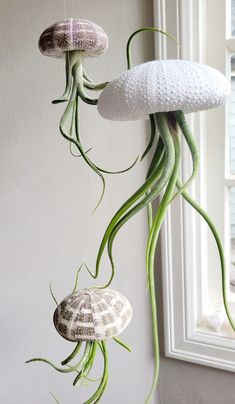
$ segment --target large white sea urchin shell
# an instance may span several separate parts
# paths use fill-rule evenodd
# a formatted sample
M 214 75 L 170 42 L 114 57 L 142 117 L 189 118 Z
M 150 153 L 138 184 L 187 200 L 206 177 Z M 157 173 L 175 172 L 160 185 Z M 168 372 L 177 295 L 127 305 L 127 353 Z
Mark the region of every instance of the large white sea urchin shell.
M 40 36 L 38 45 L 41 52 L 45 55 L 59 58 L 64 57 L 65 52 L 69 51 L 78 50 L 83 51 L 83 56 L 86 57 L 97 56 L 105 52 L 108 46 L 108 37 L 102 28 L 96 24 L 90 21 L 85 19 L 70 18 L 65 20 L 57 22 L 46 29 Z
M 225 76 L 217 70 L 207 65 L 184 60 L 163 60 L 148 62 L 137 66 L 124 73 L 117 78 L 110 82 L 100 95 L 98 103 L 98 110 L 101 116 L 110 120 L 134 120 L 146 117 L 147 115 L 158 112 L 165 112 L 181 110 L 187 113 L 210 109 L 225 103 L 230 98 L 230 87 L 229 82 Z
M 126 328 L 130 321 L 132 316 L 132 309 L 128 300 L 118 292 L 108 288 L 104 289 L 92 288 L 81 290 L 66 297 L 57 307 L 54 314 L 54 324 L 60 335 L 66 339 L 74 342 L 81 340 L 85 341 L 90 340 L 105 340 L 118 335 Z

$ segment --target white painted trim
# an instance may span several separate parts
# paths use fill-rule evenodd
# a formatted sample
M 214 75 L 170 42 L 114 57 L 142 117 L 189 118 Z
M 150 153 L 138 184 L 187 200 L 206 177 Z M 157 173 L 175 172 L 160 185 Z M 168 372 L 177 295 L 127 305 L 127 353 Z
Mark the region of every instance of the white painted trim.
M 207 251 L 205 251 L 205 231 L 201 225 L 202 221 L 188 205 L 178 198 L 169 209 L 161 233 L 164 313 L 165 355 L 169 357 L 235 372 L 235 340 L 229 336 L 219 335 L 213 332 L 205 331 L 197 325 L 202 312 L 203 304 L 203 289 L 207 287 L 201 277 L 202 272 L 207 262 Z M 167 0 L 154 0 L 154 12 L 155 26 L 174 34 L 177 33 L 177 38 L 181 44 L 180 57 L 200 62 L 205 62 L 206 33 L 205 28 L 205 0 L 173 0 L 171 5 L 176 16 L 175 21 L 175 26 L 168 30 L 167 17 L 169 12 L 166 8 Z M 196 139 L 202 159 L 200 166 L 204 167 L 203 154 L 205 137 L 198 135 L 204 132 L 206 120 L 206 112 L 189 117 L 189 123 L 194 133 L 198 134 Z M 189 191 L 199 203 L 205 205 L 206 197 L 206 189 L 204 185 L 203 171 L 202 167 L 199 176 Z M 162 36 L 158 36 L 156 42 L 156 58 L 170 58 L 167 40 Z M 188 152 L 183 144 L 182 178 L 187 178 L 190 171 L 191 164 Z

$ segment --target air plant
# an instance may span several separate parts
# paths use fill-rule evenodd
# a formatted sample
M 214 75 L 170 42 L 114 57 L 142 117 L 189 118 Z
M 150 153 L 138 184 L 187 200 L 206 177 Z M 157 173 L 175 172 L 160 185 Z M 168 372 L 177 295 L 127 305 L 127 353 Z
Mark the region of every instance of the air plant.
M 127 43 L 127 51 L 128 71 L 109 83 L 96 84 L 89 79 L 83 68 L 83 58 L 87 56 L 97 56 L 107 48 L 107 36 L 101 28 L 87 20 L 69 19 L 53 25 L 42 34 L 39 41 L 40 50 L 47 55 L 57 57 L 66 57 L 66 88 L 62 97 L 53 102 L 68 102 L 60 123 L 60 132 L 71 144 L 75 145 L 86 162 L 102 178 L 103 186 L 101 200 L 104 192 L 105 184 L 102 172 L 106 172 L 95 165 L 89 158 L 82 145 L 79 132 L 79 123 L 78 102 L 80 97 L 86 103 L 97 106 L 101 116 L 110 120 L 132 120 L 149 118 L 151 131 L 149 144 L 143 154 L 142 159 L 155 147 L 144 184 L 123 204 L 111 220 L 105 232 L 99 248 L 94 275 L 87 267 L 91 276 L 96 279 L 99 274 L 103 254 L 107 248 L 111 266 L 111 274 L 107 283 L 101 288 L 90 288 L 77 292 L 75 287 L 72 293 L 58 305 L 54 315 L 54 323 L 57 330 L 64 338 L 77 343 L 75 349 L 61 364 L 67 368 L 57 367 L 46 359 L 36 358 L 29 361 L 43 361 L 60 372 L 67 373 L 76 372 L 75 383 L 84 378 L 88 378 L 88 374 L 92 367 L 97 348 L 101 351 L 104 358 L 104 369 L 100 384 L 95 393 L 86 403 L 98 402 L 103 394 L 108 379 L 106 339 L 111 338 L 128 349 L 130 349 L 116 337 L 129 323 L 131 316 L 131 308 L 127 300 L 117 292 L 108 289 L 115 274 L 115 265 L 113 255 L 113 245 L 116 235 L 124 224 L 143 208 L 147 208 L 149 231 L 146 253 L 146 264 L 152 316 L 153 339 L 155 368 L 152 385 L 145 403 L 150 403 L 157 385 L 159 370 L 159 353 L 154 271 L 154 256 L 161 226 L 169 206 L 175 197 L 182 195 L 199 213 L 209 225 L 218 247 L 221 265 L 223 298 L 226 312 L 231 326 L 235 329 L 227 302 L 225 279 L 225 262 L 222 244 L 215 226 L 207 214 L 185 191 L 196 175 L 199 163 L 198 150 L 184 113 L 201 111 L 224 104 L 229 99 L 230 89 L 228 81 L 220 72 L 209 66 L 184 60 L 168 60 L 147 62 L 133 68 L 130 53 L 130 44 L 135 35 L 143 31 L 158 31 L 173 39 L 171 35 L 155 28 L 142 28 L 132 34 Z M 181 150 L 180 141 L 181 133 L 189 148 L 193 163 L 192 174 L 186 182 L 182 183 L 180 176 Z M 103 90 L 98 100 L 89 98 L 85 92 L 85 88 L 91 90 Z M 85 344 L 84 352 L 79 362 L 75 365 L 70 364 L 80 350 L 83 340 Z M 153 213 L 152 203 L 162 192 L 162 197 L 157 211 Z M 71 114 L 70 131 L 66 131 L 67 120 Z M 102 310 L 107 311 L 110 315 L 106 318 Z M 115 309 L 117 302 L 119 309 Z
M 100 115 L 106 119 L 119 121 L 143 119 L 149 116 L 151 131 L 150 140 L 145 155 L 151 150 L 156 140 L 155 150 L 147 174 L 145 183 L 124 203 L 111 220 L 104 234 L 97 256 L 95 278 L 99 274 L 101 258 L 107 246 L 112 270 L 110 278 L 106 286 L 110 284 L 115 273 L 115 267 L 113 255 L 113 243 L 117 234 L 123 225 L 134 215 L 147 206 L 149 231 L 146 253 L 146 264 L 152 315 L 153 338 L 155 366 L 153 382 L 145 403 L 150 403 L 157 385 L 159 370 L 159 353 L 154 272 L 154 256 L 161 226 L 169 206 L 175 197 L 181 195 L 204 218 L 212 232 L 219 252 L 221 267 L 223 300 L 228 319 L 233 329 L 235 328 L 227 302 L 225 277 L 225 259 L 221 239 L 215 226 L 207 214 L 188 194 L 186 190 L 196 175 L 199 163 L 199 153 L 184 113 L 196 112 L 216 107 L 223 104 L 230 98 L 230 84 L 224 75 L 215 69 L 209 66 L 185 60 L 167 60 L 147 62 L 132 68 L 130 53 L 130 42 L 137 33 L 147 30 L 157 30 L 150 28 L 144 28 L 135 32 L 130 38 L 127 45 L 127 58 L 129 71 L 125 72 L 108 84 L 99 97 L 98 108 Z M 193 167 L 191 177 L 183 184 L 180 178 L 180 171 L 181 153 L 180 140 L 181 134 L 188 145 L 192 158 Z M 153 214 L 152 203 L 162 192 L 162 196 L 157 212 Z
M 108 37 L 102 28 L 96 24 L 86 19 L 69 18 L 58 22 L 48 27 L 40 36 L 38 45 L 41 52 L 46 56 L 65 59 L 66 63 L 66 86 L 63 95 L 59 98 L 53 101 L 54 104 L 63 102 L 67 102 L 67 106 L 61 119 L 59 127 L 62 135 L 66 140 L 70 142 L 70 149 L 72 154 L 72 146 L 74 146 L 81 156 L 90 167 L 100 178 L 102 182 L 102 191 L 97 207 L 103 198 L 105 187 L 105 181 L 103 173 L 112 174 L 124 173 L 132 168 L 138 160 L 138 156 L 135 160 L 128 168 L 118 171 L 109 171 L 97 166 L 89 157 L 88 153 L 91 149 L 85 151 L 81 140 L 79 124 L 79 99 L 88 104 L 93 105 L 97 105 L 97 99 L 91 98 L 86 94 L 86 89 L 91 90 L 100 90 L 104 88 L 107 83 L 96 84 L 89 78 L 84 69 L 84 59 L 90 57 L 96 57 L 104 53 L 108 47 Z
M 75 342 L 76 346 L 70 355 L 61 362 L 62 367 L 57 366 L 48 360 L 43 358 L 34 358 L 27 361 L 26 363 L 38 361 L 43 362 L 49 365 L 57 371 L 63 373 L 75 373 L 74 386 L 79 382 L 89 381 L 100 382 L 97 389 L 93 394 L 84 404 L 88 404 L 97 403 L 101 398 L 104 392 L 108 382 L 108 359 L 107 340 L 112 339 L 130 352 L 130 348 L 117 337 L 127 326 L 131 320 L 132 314 L 132 309 L 128 300 L 120 293 L 111 289 L 102 289 L 93 287 L 77 291 L 77 279 L 72 293 L 65 297 L 59 305 L 53 293 L 51 294 L 57 305 L 53 318 L 55 328 L 62 337 L 69 341 Z M 89 377 L 98 349 L 102 353 L 104 363 L 102 377 L 98 380 Z M 79 354 L 83 345 L 85 345 L 83 352 L 79 360 L 76 364 L 70 364 Z M 52 395 L 57 402 L 59 401 Z

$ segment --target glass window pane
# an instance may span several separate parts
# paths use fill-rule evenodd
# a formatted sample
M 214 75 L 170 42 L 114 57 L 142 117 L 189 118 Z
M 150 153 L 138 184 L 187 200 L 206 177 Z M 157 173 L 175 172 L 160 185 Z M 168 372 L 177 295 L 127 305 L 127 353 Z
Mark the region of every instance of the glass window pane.
M 235 186 L 234 186 L 230 188 L 230 288 L 232 292 L 235 292 Z
M 231 35 L 234 36 L 235 36 L 235 0 L 231 0 Z
M 230 172 L 231 174 L 235 174 L 235 55 L 232 55 L 231 58 L 231 105 L 230 110 L 229 131 L 229 146 L 230 166 Z

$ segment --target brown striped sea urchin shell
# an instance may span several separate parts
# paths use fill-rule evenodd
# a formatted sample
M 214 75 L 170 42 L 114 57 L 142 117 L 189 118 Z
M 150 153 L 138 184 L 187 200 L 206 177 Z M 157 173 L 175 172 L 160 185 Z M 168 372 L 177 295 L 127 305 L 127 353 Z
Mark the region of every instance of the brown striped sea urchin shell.
M 69 295 L 60 303 L 55 311 L 53 319 L 55 327 L 61 336 L 68 340 L 76 342 L 80 340 L 86 341 L 99 340 L 105 340 L 116 336 L 122 332 L 130 322 L 132 315 L 132 309 L 128 300 L 118 292 L 108 288 L 104 289 L 92 288 L 88 288 Z
M 70 18 L 65 20 L 57 22 L 46 29 L 40 36 L 38 45 L 40 50 L 44 55 L 59 58 L 64 57 L 65 52 L 69 51 L 78 50 L 83 51 L 84 57 L 94 57 L 104 53 L 108 46 L 108 37 L 102 28 L 96 24 L 90 21 L 85 19 Z

